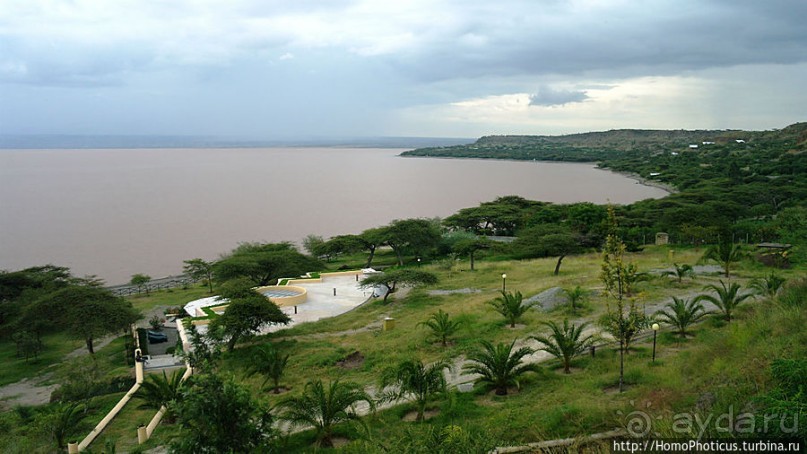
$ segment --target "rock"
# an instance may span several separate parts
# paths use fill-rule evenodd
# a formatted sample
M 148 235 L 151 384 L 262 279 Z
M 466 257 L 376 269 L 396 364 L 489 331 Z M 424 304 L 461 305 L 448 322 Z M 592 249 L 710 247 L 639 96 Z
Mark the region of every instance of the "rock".
M 568 299 L 565 294 L 564 290 L 560 287 L 553 287 L 544 291 L 525 300 L 525 303 L 537 303 L 535 307 L 539 307 L 546 312 L 568 303 Z

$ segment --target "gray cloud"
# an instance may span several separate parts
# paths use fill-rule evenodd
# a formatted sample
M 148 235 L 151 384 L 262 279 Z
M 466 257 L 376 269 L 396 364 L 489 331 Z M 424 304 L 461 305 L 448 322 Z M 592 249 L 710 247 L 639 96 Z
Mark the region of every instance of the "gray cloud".
M 534 106 L 558 106 L 573 103 L 581 102 L 589 98 L 585 91 L 561 90 L 555 90 L 548 87 L 541 87 L 535 95 L 534 94 L 529 97 L 529 105 Z

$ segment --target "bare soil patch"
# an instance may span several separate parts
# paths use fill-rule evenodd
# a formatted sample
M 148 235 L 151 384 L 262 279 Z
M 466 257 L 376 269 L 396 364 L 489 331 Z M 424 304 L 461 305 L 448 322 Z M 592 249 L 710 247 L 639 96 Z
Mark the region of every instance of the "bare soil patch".
M 404 421 L 411 422 L 416 421 L 417 417 L 417 410 L 413 410 L 406 413 L 401 419 Z M 424 420 L 428 420 L 440 414 L 440 409 L 428 409 L 424 411 Z
M 363 355 L 359 352 L 355 351 L 342 360 L 336 362 L 336 365 L 345 369 L 352 370 L 357 368 L 363 365 L 365 359 Z

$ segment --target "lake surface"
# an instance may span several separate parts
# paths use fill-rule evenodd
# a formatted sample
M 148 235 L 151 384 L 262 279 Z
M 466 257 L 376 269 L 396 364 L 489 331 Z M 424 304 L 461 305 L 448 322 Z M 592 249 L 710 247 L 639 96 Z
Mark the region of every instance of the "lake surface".
M 506 195 L 518 195 L 530 199 L 564 203 L 585 201 L 623 203 L 666 196 L 665 190 L 643 185 L 622 175 L 598 169 L 592 164 L 413 158 L 398 157 L 400 149 L 291 148 L 228 149 L 0 150 L 0 269 L 13 270 L 50 263 L 71 268 L 76 275 L 94 274 L 113 284 L 127 282 L 132 274 L 143 273 L 156 277 L 180 273 L 183 260 L 198 257 L 212 260 L 245 241 L 275 242 L 288 240 L 298 242 L 308 234 L 328 236 L 357 232 L 402 218 L 447 216 L 468 207 Z

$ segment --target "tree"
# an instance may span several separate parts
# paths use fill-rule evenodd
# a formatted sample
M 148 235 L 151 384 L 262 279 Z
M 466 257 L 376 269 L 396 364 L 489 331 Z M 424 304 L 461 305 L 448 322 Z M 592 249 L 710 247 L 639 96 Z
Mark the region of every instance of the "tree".
M 84 340 L 89 352 L 94 355 L 93 342 L 95 338 L 117 331 L 123 330 L 136 321 L 140 315 L 129 302 L 100 287 L 81 285 L 70 285 L 43 296 L 29 307 L 26 312 L 25 319 L 30 320 L 34 319 L 45 320 L 57 327 L 67 331 L 70 335 Z
M 625 264 L 624 259 L 625 245 L 617 236 L 618 229 L 614 207 L 609 205 L 607 210 L 609 230 L 603 252 L 603 262 L 601 268 L 600 278 L 603 282 L 608 296 L 616 302 L 613 307 L 609 301 L 607 307 L 607 311 L 599 321 L 600 325 L 618 341 L 620 356 L 619 391 L 624 391 L 624 358 L 633 337 L 647 326 L 648 319 L 643 313 L 639 311 L 632 298 L 626 306 L 625 299 L 628 295 L 627 290 L 629 278 L 630 266 Z
M 474 272 L 475 258 L 477 252 L 491 248 L 491 242 L 487 239 L 483 237 L 474 237 L 472 238 L 464 238 L 457 241 L 452 247 L 452 251 L 456 254 L 469 257 L 470 263 L 470 270 Z
M 218 281 L 223 282 L 234 279 L 245 278 L 251 281 L 253 285 L 261 286 L 268 285 L 279 278 L 297 276 L 310 271 L 322 270 L 322 263 L 315 259 L 301 254 L 289 243 L 270 243 L 266 244 L 254 243 L 245 243 L 240 245 L 226 257 L 219 260 L 213 267 L 213 275 Z
M 451 367 L 444 361 L 439 361 L 428 366 L 419 360 L 406 360 L 394 367 L 385 369 L 382 373 L 380 383 L 380 389 L 393 387 L 382 396 L 382 401 L 392 402 L 402 399 L 409 399 L 415 402 L 417 407 L 417 421 L 423 421 L 425 409 L 428 402 L 438 396 L 443 395 L 447 392 L 447 385 L 443 370 Z
M 252 376 L 257 374 L 263 376 L 264 380 L 261 386 L 265 388 L 270 379 L 273 383 L 273 392 L 278 395 L 280 391 L 279 381 L 283 374 L 289 358 L 290 354 L 284 354 L 276 347 L 270 344 L 266 344 L 258 348 L 254 355 L 250 358 L 252 362 L 248 365 L 248 376 Z
M 313 256 L 317 256 L 321 253 L 321 249 L 325 242 L 322 236 L 310 234 L 304 238 L 302 242 L 304 250 Z
M 671 276 L 676 278 L 679 284 L 681 284 L 684 277 L 689 277 L 694 278 L 694 270 L 692 266 L 687 264 L 679 265 L 676 262 L 674 265 L 674 271 L 671 270 L 665 271 L 661 274 L 664 276 Z
M 59 403 L 47 419 L 47 427 L 49 428 L 55 443 L 59 451 L 63 451 L 67 446 L 68 436 L 74 432 L 85 416 L 84 407 L 75 401 L 71 403 Z
M 197 330 L 195 325 L 191 323 L 188 328 L 188 334 L 191 346 L 188 351 L 183 351 L 182 356 L 189 364 L 193 372 L 209 373 L 215 369 L 216 363 L 220 356 L 221 352 L 220 344 L 212 339 L 211 336 L 205 336 Z
M 515 328 L 515 325 L 520 318 L 531 308 L 537 304 L 537 302 L 528 303 L 524 303 L 522 294 L 517 290 L 515 293 L 500 291 L 502 295 L 494 300 L 488 302 L 494 309 L 504 317 L 510 325 L 511 328 Z
M 189 259 L 184 261 L 183 272 L 189 275 L 193 280 L 197 281 L 201 280 L 205 281 L 209 288 L 209 292 L 213 294 L 213 272 L 214 262 L 209 262 L 199 258 Z
M 150 291 L 149 284 L 152 279 L 150 276 L 143 274 L 136 274 L 131 276 L 130 284 L 137 287 L 139 292 L 145 289 L 146 295 L 148 296 Z
M 663 322 L 675 327 L 682 338 L 686 336 L 686 331 L 689 326 L 697 322 L 709 313 L 697 299 L 684 299 L 673 296 L 673 302 L 669 303 L 665 306 L 665 310 L 661 310 L 656 313 L 657 317 Z
M 786 279 L 773 272 L 771 272 L 767 277 L 752 280 L 750 285 L 757 293 L 759 295 L 767 297 L 775 297 L 786 282 Z
M 586 351 L 593 343 L 593 337 L 590 335 L 583 337 L 582 333 L 589 324 L 586 322 L 579 325 L 569 324 L 569 320 L 565 319 L 562 327 L 552 321 L 541 323 L 550 329 L 550 334 L 547 336 L 543 335 L 531 336 L 530 338 L 544 345 L 544 347 L 540 349 L 550 354 L 563 362 L 564 369 L 564 373 L 569 374 L 571 361 L 574 357 Z
M 740 294 L 741 286 L 736 283 L 731 283 L 728 286 L 720 279 L 720 287 L 714 284 L 710 284 L 704 287 L 704 290 L 711 290 L 715 292 L 715 295 L 709 295 L 705 294 L 697 296 L 694 300 L 699 301 L 707 301 L 718 307 L 723 313 L 726 321 L 730 322 L 732 313 L 737 306 L 745 300 L 754 296 L 752 293 Z
M 438 281 L 436 275 L 430 272 L 413 269 L 401 268 L 370 275 L 364 278 L 360 284 L 360 288 L 374 288 L 378 286 L 384 286 L 387 290 L 382 301 L 386 304 L 388 296 L 396 291 L 398 286 L 434 285 Z
M 381 229 L 380 234 L 386 244 L 391 247 L 396 254 L 399 266 L 403 266 L 403 255 L 405 251 L 411 252 L 418 256 L 423 256 L 437 245 L 440 239 L 440 233 L 437 225 L 433 221 L 422 219 L 406 219 L 402 220 L 396 220 Z
M 730 243 L 731 242 L 720 242 L 717 246 L 712 246 L 708 248 L 701 260 L 705 261 L 708 260 L 714 261 L 718 263 L 723 267 L 725 277 L 730 277 L 730 269 L 733 264 L 743 259 L 746 255 L 740 245 Z
M 229 304 L 222 316 L 214 318 L 210 326 L 211 331 L 221 329 L 224 337 L 228 339 L 227 348 L 228 352 L 232 352 L 237 342 L 242 338 L 256 331 L 262 326 L 268 324 L 288 324 L 291 320 L 288 315 L 282 312 L 278 306 L 253 290 L 249 281 L 242 279 L 226 282 L 221 286 L 219 300 L 228 300 Z
M 448 314 L 441 309 L 436 313 L 432 313 L 430 317 L 427 321 L 418 323 L 418 326 L 424 326 L 432 330 L 432 335 L 441 341 L 442 347 L 447 347 L 447 339 L 455 333 L 459 328 L 462 323 L 458 320 L 450 320 Z
M 555 275 L 559 274 L 562 262 L 567 255 L 577 253 L 583 250 L 579 235 L 575 234 L 564 226 L 553 224 L 540 224 L 519 232 L 517 240 L 512 244 L 517 256 L 525 258 L 540 257 L 558 257 L 553 273 Z
M 153 374 L 147 376 L 133 396 L 142 401 L 138 408 L 146 408 L 159 410 L 162 406 L 166 408 L 165 418 L 166 422 L 173 422 L 175 417 L 174 408 L 183 391 L 183 372 L 180 370 L 173 373 L 169 378 L 164 370 L 162 376 Z
M 359 417 L 353 407 L 360 402 L 366 402 L 371 410 L 375 411 L 375 404 L 370 396 L 358 384 L 336 380 L 326 386 L 321 380 L 307 382 L 301 396 L 288 398 L 280 402 L 277 407 L 281 410 L 279 418 L 288 422 L 293 426 L 313 426 L 317 434 L 317 443 L 322 446 L 332 446 L 332 436 L 334 426 L 342 422 L 358 421 Z
M 576 313 L 576 308 L 584 302 L 589 292 L 579 286 L 579 285 L 572 289 L 564 289 L 564 293 L 565 293 L 569 301 L 571 311 L 573 314 Z
M 515 340 L 510 344 L 500 343 L 495 346 L 490 342 L 483 340 L 479 342 L 481 347 L 474 350 L 466 356 L 469 362 L 464 365 L 462 370 L 466 373 L 478 374 L 482 376 L 477 380 L 494 386 L 496 395 L 507 395 L 507 387 L 513 385 L 519 387 L 519 377 L 528 372 L 538 372 L 538 366 L 534 364 L 523 364 L 523 358 L 535 352 L 530 347 L 522 347 L 514 351 Z
M 249 390 L 236 383 L 230 378 L 224 379 L 214 374 L 203 374 L 192 377 L 182 393 L 182 397 L 177 400 L 176 410 L 177 422 L 180 427 L 179 433 L 171 445 L 171 451 L 184 454 L 229 452 L 275 452 L 274 441 L 278 433 L 272 426 L 272 418 L 270 412 L 252 399 Z

